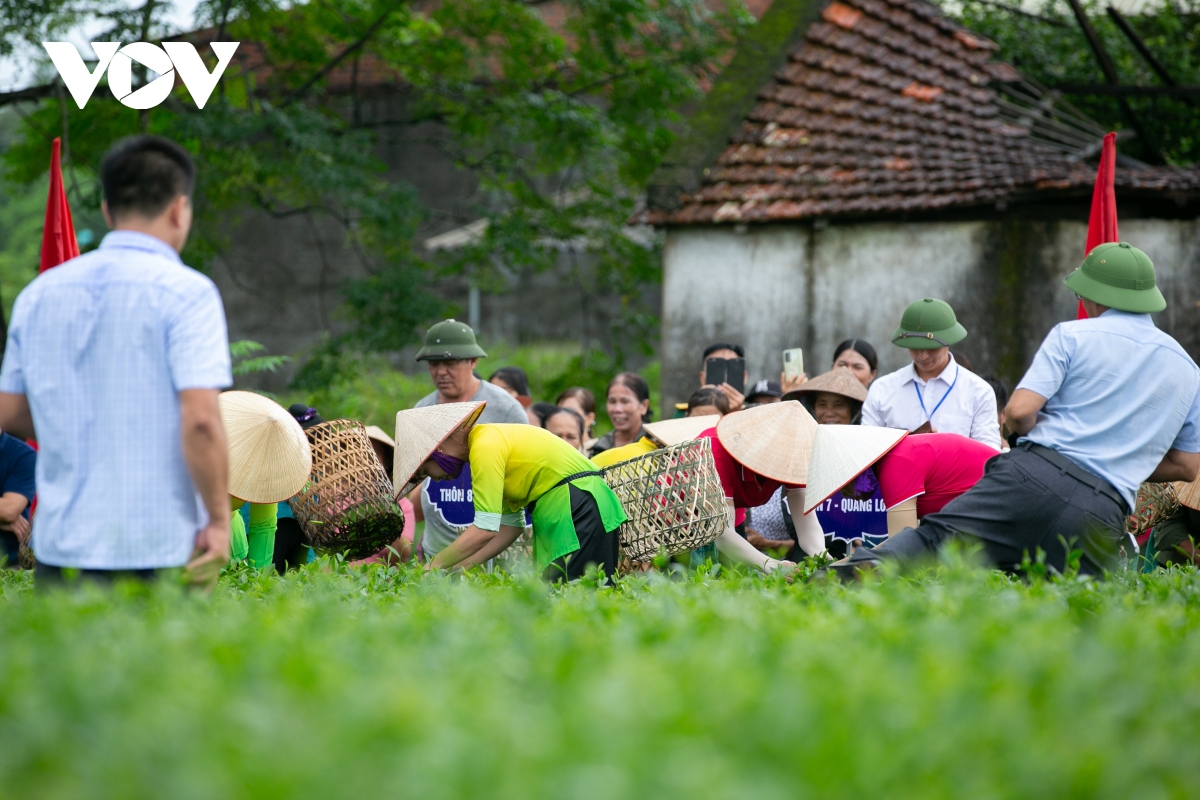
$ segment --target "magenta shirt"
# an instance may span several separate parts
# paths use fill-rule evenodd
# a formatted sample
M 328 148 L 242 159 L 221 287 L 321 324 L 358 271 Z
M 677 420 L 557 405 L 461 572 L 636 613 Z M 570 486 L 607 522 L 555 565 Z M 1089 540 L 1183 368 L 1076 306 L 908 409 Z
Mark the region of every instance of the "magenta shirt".
M 917 513 L 919 518 L 941 510 L 944 506 L 976 484 L 982 476 L 986 462 L 1000 453 L 996 449 L 956 433 L 932 433 L 907 436 L 874 465 L 886 507 L 892 508 L 910 498 L 917 497 Z

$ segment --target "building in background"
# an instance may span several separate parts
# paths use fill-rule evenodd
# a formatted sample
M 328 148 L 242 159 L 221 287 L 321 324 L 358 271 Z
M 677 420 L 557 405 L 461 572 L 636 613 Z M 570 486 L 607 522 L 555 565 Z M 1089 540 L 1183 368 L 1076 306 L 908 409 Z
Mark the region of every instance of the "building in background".
M 869 340 L 879 349 L 881 374 L 902 365 L 906 354 L 888 344 L 905 304 L 928 295 L 948 299 L 971 334 L 960 347 L 979 371 L 1017 380 L 1050 326 L 1075 316 L 1076 300 L 1060 281 L 1082 260 L 1096 161 L 1104 131 L 1000 59 L 995 46 L 917 0 L 776 0 L 754 37 L 737 53 L 651 182 L 647 210 L 634 219 L 666 230 L 662 310 L 663 402 L 668 407 L 693 391 L 700 352 L 712 340 L 744 343 L 751 380 L 779 375 L 783 349 L 803 346 L 810 375 L 827 369 L 836 343 L 851 336 Z M 1170 306 L 1155 320 L 1194 353 L 1200 350 L 1200 169 L 1154 167 L 1119 158 L 1116 182 L 1121 237 L 1148 252 Z

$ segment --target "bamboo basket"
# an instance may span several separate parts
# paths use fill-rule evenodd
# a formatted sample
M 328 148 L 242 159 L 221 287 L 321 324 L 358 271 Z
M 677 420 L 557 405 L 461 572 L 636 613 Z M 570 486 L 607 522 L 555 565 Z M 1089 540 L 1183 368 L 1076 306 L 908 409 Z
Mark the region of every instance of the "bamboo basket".
M 403 513 L 393 497 L 391 482 L 379 461 L 362 423 L 343 419 L 326 422 L 309 428 L 306 433 L 312 448 L 313 470 L 310 482 L 288 503 L 312 547 L 322 551 L 344 553 L 349 561 L 373 554 L 399 537 L 404 525 Z
M 1126 531 L 1136 537 L 1139 537 L 1177 512 L 1181 506 L 1177 485 L 1169 483 L 1143 483 L 1139 488 L 1135 510 L 1128 516 Z
M 19 554 L 18 563 L 20 568 L 26 570 L 32 570 L 36 568 L 36 559 L 30 544 L 22 544 L 19 548 Z
M 674 555 L 692 550 L 714 541 L 724 530 L 727 515 L 724 493 L 716 471 L 709 438 L 701 438 L 659 450 L 603 469 L 603 476 L 622 504 L 628 519 L 621 529 L 620 539 L 624 557 L 635 563 L 646 563 L 661 554 Z

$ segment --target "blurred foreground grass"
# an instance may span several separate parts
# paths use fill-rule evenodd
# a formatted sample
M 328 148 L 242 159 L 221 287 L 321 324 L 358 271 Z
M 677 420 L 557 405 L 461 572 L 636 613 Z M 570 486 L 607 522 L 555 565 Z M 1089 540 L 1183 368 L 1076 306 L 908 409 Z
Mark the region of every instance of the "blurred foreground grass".
M 26 574 L 0 576 L 0 797 L 342 797 L 685 798 L 1196 797 L 1200 792 L 1200 635 L 1200 590 L 1192 570 L 1090 582 L 1024 583 L 959 565 L 847 587 L 740 576 L 628 579 L 613 589 L 559 588 L 501 575 L 448 578 L 402 570 L 328 571 L 314 565 L 285 579 L 235 571 L 210 599 L 182 596 L 171 589 L 34 595 Z

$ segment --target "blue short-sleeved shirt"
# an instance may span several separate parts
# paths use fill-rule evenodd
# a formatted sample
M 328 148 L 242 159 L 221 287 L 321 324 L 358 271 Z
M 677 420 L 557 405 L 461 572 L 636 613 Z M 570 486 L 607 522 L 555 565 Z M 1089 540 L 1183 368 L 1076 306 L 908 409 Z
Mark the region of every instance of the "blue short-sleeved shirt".
M 0 495 L 11 492 L 22 495 L 31 504 L 35 496 L 36 486 L 35 482 L 36 452 L 27 444 L 6 433 L 0 433 Z M 16 566 L 19 554 L 19 545 L 16 535 L 9 531 L 0 531 L 0 556 L 6 556 L 8 566 Z M 30 506 L 28 504 L 22 514 L 28 520 L 30 515 Z
M 1114 486 L 1133 509 L 1139 485 L 1154 471 L 1170 448 L 1192 453 L 1200 452 L 1200 369 L 1174 339 L 1156 328 L 1149 315 L 1109 310 L 1097 318 L 1060 323 L 1049 333 L 1017 388 L 1031 391 L 1048 399 L 1030 433 L 1022 438 L 1055 450 Z
M 182 452 L 179 391 L 190 389 L 223 389 L 232 383 L 225 317 L 219 294 L 211 279 L 185 266 L 171 247 L 155 237 L 131 231 L 113 231 L 97 249 L 46 272 L 34 280 L 16 299 L 0 379 L 0 391 L 27 395 L 40 445 L 37 461 L 38 512 L 34 520 L 33 547 L 38 560 L 49 565 L 97 569 L 135 569 L 179 566 L 187 562 L 197 532 L 208 520 L 187 469 Z

